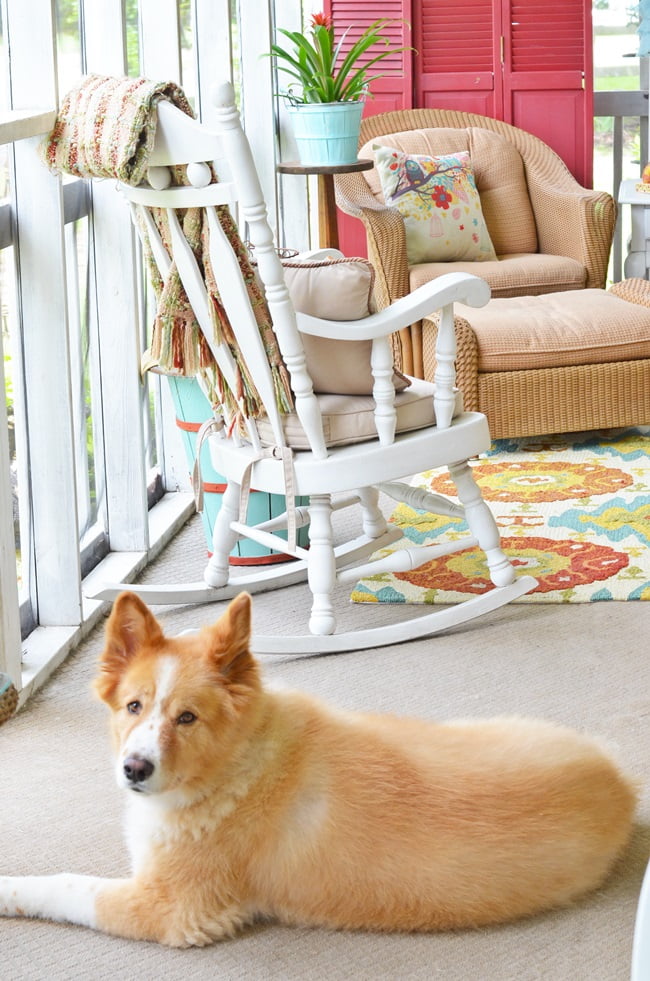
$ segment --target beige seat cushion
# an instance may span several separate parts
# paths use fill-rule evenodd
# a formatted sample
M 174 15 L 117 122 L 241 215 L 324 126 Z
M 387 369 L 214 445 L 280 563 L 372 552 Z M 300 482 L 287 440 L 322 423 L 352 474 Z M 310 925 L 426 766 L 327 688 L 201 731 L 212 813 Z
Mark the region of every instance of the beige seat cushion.
M 359 156 L 373 158 L 373 143 L 393 147 L 409 154 L 423 154 L 432 156 L 468 150 L 487 228 L 497 254 L 536 252 L 538 247 L 536 227 L 527 187 L 523 161 L 517 149 L 501 135 L 475 127 L 460 129 L 442 127 L 420 130 L 412 130 L 375 137 L 361 148 Z M 378 171 L 374 169 L 363 173 L 375 197 L 385 203 Z
M 375 404 L 372 396 L 350 396 L 323 394 L 318 397 L 322 415 L 324 436 L 327 445 L 331 447 L 375 439 L 377 435 L 374 414 Z M 397 433 L 429 427 L 436 422 L 433 404 L 434 384 L 420 379 L 413 378 L 409 387 L 396 395 L 395 402 L 397 413 Z M 289 446 L 297 450 L 309 450 L 309 444 L 297 415 L 293 413 L 283 417 L 284 433 Z M 263 443 L 272 446 L 275 442 L 270 425 L 266 419 L 258 420 L 258 430 Z M 454 415 L 462 411 L 462 396 L 457 393 Z
M 537 252 L 538 246 L 536 225 L 527 187 L 523 161 L 519 152 L 510 142 L 498 134 L 478 128 L 470 128 L 470 152 L 484 216 L 497 255 L 506 255 Z
M 650 308 L 631 303 L 603 290 L 591 289 L 577 292 L 564 292 L 535 297 L 519 297 L 490 300 L 485 307 L 478 309 L 459 304 L 455 308 L 457 314 L 467 319 L 473 328 L 477 339 L 479 372 L 490 372 L 618 362 L 650 358 Z
M 586 268 L 577 261 L 569 258 L 538 254 L 500 256 L 498 262 L 469 262 L 423 263 L 410 268 L 410 287 L 412 291 L 427 281 L 449 272 L 468 272 L 479 276 L 490 284 L 493 297 L 531 296 L 560 291 L 582 290 L 586 282 Z

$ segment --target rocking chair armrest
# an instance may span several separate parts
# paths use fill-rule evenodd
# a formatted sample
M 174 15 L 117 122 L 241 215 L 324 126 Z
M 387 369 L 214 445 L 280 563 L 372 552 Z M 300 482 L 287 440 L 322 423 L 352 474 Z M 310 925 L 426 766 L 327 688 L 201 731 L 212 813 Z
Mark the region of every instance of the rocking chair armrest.
M 490 288 L 485 281 L 474 275 L 465 273 L 448 273 L 422 285 L 407 295 L 395 301 L 389 306 L 360 320 L 348 321 L 332 321 L 296 313 L 298 329 L 305 334 L 337 340 L 370 340 L 389 335 L 455 302 L 460 302 L 469 306 L 480 307 L 486 304 L 490 297 Z
M 320 248 L 298 253 L 293 259 L 294 262 L 320 262 L 330 260 L 341 259 L 345 258 L 344 254 L 339 249 L 326 247 L 328 248 Z

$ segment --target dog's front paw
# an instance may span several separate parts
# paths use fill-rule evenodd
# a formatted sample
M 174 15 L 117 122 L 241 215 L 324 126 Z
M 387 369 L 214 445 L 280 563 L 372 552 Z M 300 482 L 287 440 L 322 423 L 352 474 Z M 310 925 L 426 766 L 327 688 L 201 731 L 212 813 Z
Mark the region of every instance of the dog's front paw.
M 159 941 L 166 946 L 182 948 L 207 946 L 223 939 L 230 938 L 239 932 L 252 918 L 245 915 L 239 907 L 234 907 L 201 916 L 188 917 L 181 921 L 170 923 L 168 927 L 164 928 Z
M 8 876 L 0 876 L 0 915 L 14 917 L 23 916 L 75 923 L 87 926 L 94 926 L 95 916 L 94 910 L 96 893 L 105 880 L 65 873 L 55 875 L 14 877 Z
M 19 904 L 19 886 L 21 881 L 19 877 L 4 876 L 0 876 L 0 916 L 13 917 L 25 915 L 24 914 Z

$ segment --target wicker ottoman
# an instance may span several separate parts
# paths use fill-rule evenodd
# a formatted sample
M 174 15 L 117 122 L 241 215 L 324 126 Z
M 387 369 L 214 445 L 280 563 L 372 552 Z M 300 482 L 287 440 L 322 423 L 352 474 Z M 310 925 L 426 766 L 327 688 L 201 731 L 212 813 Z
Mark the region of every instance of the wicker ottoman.
M 481 310 L 457 305 L 457 382 L 467 409 L 485 412 L 493 438 L 554 434 L 650 423 L 650 282 L 631 278 L 613 286 L 608 291 L 593 289 L 524 297 L 493 299 Z M 422 357 L 424 378 L 432 381 L 435 369 L 436 322 L 428 319 L 422 321 Z

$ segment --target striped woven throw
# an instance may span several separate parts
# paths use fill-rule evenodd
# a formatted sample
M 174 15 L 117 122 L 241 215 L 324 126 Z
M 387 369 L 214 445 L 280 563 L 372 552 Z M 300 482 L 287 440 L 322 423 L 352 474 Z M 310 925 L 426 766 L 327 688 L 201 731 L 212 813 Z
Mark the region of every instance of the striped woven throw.
M 194 113 L 183 91 L 173 82 L 156 82 L 143 78 L 113 77 L 94 74 L 85 77 L 64 98 L 53 129 L 42 146 L 41 155 L 51 171 L 86 178 L 112 178 L 135 186 L 146 178 L 149 157 L 156 137 L 157 103 L 164 98 L 194 118 Z M 244 415 L 257 417 L 265 410 L 239 351 L 237 342 L 222 305 L 210 263 L 208 228 L 203 209 L 178 210 L 179 222 L 201 268 L 205 274 L 216 341 L 228 343 L 238 368 L 238 391 L 231 391 L 218 371 L 209 346 L 197 322 L 174 263 L 163 280 L 155 263 L 144 223 L 138 225 L 157 302 L 150 349 L 145 359 L 147 369 L 156 365 L 166 372 L 184 375 L 203 373 L 215 402 L 224 406 L 230 419 Z M 281 357 L 267 304 L 256 280 L 247 251 L 227 207 L 219 207 L 216 212 L 238 260 L 274 378 L 277 405 L 281 412 L 291 411 L 293 403 L 288 372 Z M 166 209 L 152 208 L 151 212 L 166 250 L 172 257 Z M 187 184 L 184 167 L 171 168 L 173 184 Z
M 51 170 L 86 178 L 114 178 L 128 184 L 138 185 L 145 178 L 150 153 L 153 148 L 157 124 L 156 104 L 161 99 L 169 100 L 185 113 L 193 117 L 194 112 L 182 90 L 173 82 L 154 82 L 144 78 L 117 78 L 93 74 L 85 77 L 64 98 L 53 129 L 42 148 L 44 158 Z

